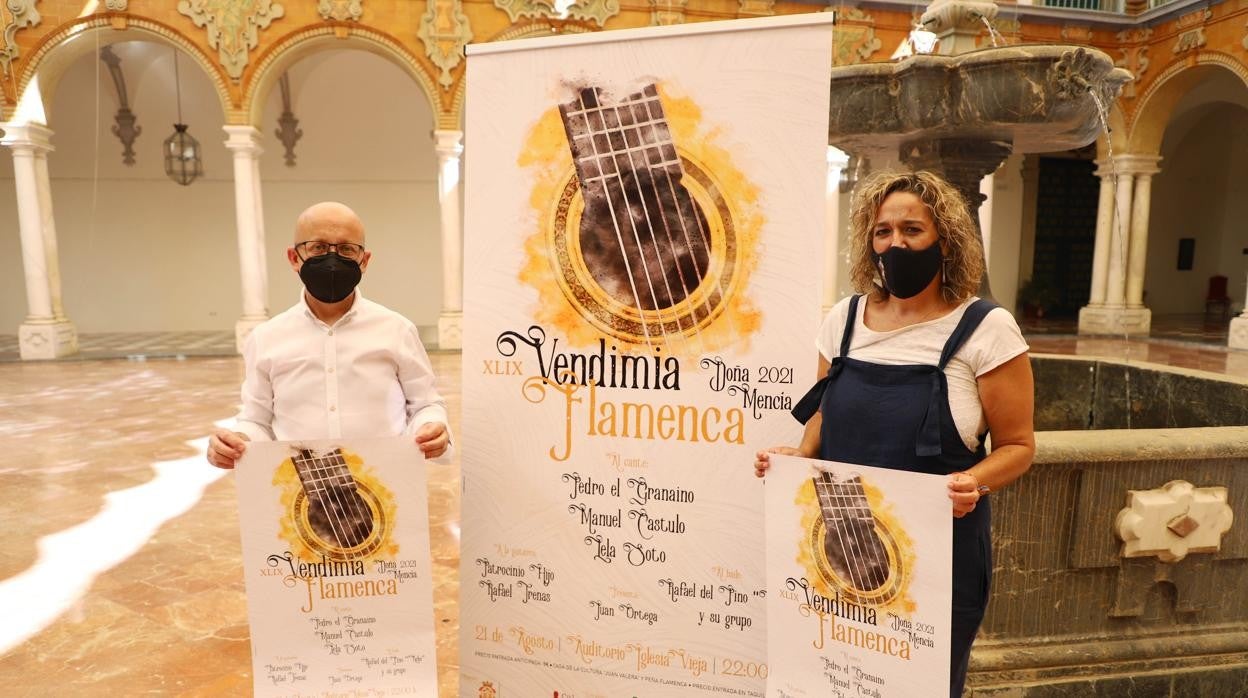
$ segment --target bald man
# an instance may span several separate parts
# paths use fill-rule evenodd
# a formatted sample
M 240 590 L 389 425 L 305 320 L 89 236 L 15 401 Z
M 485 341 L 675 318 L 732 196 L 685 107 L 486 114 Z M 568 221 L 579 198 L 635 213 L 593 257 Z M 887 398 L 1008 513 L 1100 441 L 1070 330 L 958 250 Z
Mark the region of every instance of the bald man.
M 233 430 L 221 430 L 210 437 L 207 459 L 218 468 L 233 468 L 250 440 L 301 440 L 411 435 L 426 459 L 445 455 L 449 442 L 448 420 L 444 402 L 437 392 L 431 366 L 414 324 L 400 315 L 361 296 L 357 286 L 372 256 L 365 246 L 364 226 L 356 214 L 341 203 L 323 202 L 306 209 L 297 219 L 293 246 L 287 249 L 287 260 L 304 285 L 299 303 L 255 328 L 244 344 L 245 379 L 242 388 L 242 407 Z

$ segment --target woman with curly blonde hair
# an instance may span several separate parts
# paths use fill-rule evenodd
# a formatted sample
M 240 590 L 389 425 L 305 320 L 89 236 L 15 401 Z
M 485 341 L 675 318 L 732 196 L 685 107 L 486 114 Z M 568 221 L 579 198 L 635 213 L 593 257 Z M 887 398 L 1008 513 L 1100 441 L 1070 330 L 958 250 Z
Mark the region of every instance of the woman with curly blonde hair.
M 985 273 L 981 241 L 970 211 L 955 187 L 930 172 L 876 174 L 862 184 L 854 200 L 850 232 L 851 278 L 858 294 L 839 302 L 826 316 L 817 339 L 819 381 L 792 411 L 806 427 L 799 447 L 773 447 L 756 454 L 755 473 L 762 477 L 770 466 L 770 453 L 776 453 L 948 476 L 954 534 L 950 696 L 962 695 L 971 646 L 987 605 L 991 566 L 989 494 L 1014 481 L 1029 468 L 1034 454 L 1033 381 L 1026 343 L 1010 313 L 974 295 Z M 993 451 L 987 454 L 984 438 L 992 433 Z

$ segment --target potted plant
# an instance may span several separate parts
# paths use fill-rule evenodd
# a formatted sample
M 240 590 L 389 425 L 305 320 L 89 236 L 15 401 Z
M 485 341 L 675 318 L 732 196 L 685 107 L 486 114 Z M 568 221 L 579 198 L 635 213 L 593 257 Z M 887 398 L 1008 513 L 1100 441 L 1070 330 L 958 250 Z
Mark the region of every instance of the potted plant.
M 1024 282 L 1018 291 L 1018 303 L 1021 307 L 1025 317 L 1034 318 L 1043 318 L 1048 310 L 1054 306 L 1058 298 L 1057 290 L 1047 278 L 1033 277 Z

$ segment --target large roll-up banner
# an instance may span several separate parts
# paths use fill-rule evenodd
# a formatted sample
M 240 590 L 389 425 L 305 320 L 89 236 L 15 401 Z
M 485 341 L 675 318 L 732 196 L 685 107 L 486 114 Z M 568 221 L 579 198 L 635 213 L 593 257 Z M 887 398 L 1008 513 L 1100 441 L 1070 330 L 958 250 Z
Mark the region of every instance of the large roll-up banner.
M 768 680 L 763 482 L 752 475 L 753 452 L 771 445 L 797 442 L 801 430 L 788 411 L 814 379 L 823 246 L 831 13 L 519 40 L 469 47 L 467 84 L 462 456 L 461 695 L 474 697 L 763 695 Z

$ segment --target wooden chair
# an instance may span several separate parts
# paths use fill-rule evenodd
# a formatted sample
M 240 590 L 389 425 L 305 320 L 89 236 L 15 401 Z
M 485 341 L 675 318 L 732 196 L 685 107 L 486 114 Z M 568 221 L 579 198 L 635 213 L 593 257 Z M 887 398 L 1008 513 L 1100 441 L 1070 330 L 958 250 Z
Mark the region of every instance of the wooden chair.
M 1222 319 L 1226 319 L 1229 315 L 1231 299 L 1227 293 L 1228 283 L 1228 276 L 1216 275 L 1210 278 L 1206 300 L 1205 311 L 1206 315 L 1212 314 L 1216 310 Z

